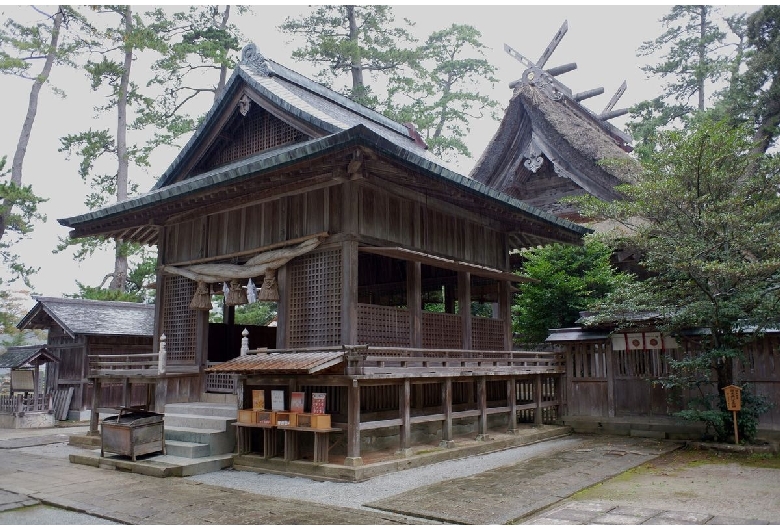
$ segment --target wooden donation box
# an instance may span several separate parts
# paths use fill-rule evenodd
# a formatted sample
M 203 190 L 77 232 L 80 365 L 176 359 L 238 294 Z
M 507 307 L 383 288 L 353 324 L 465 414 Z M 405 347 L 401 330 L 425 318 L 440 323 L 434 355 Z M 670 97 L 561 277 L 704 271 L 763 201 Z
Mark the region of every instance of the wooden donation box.
M 121 409 L 119 415 L 106 418 L 101 423 L 101 457 L 105 455 L 105 451 L 131 457 L 134 462 L 137 456 L 155 452 L 165 452 L 164 429 L 164 415 L 157 413 L 132 409 Z

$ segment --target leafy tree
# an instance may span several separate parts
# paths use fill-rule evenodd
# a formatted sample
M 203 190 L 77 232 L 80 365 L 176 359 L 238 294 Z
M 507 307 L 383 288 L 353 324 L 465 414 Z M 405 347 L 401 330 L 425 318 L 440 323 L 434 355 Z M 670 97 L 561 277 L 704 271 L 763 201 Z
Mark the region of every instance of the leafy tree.
M 45 216 L 38 211 L 39 203 L 46 201 L 35 194 L 30 186 L 18 185 L 8 180 L 8 171 L 4 169 L 7 157 L 3 156 L 0 161 L 0 214 L 4 228 L 4 236 L 0 241 L 0 261 L 11 273 L 10 280 L 20 278 L 29 286 L 29 276 L 34 273 L 37 269 L 25 265 L 13 250 L 13 246 L 32 232 L 34 221 L 39 220 L 45 221 Z
M 728 102 L 731 106 L 732 114 L 741 116 L 753 125 L 756 152 L 765 153 L 773 145 L 780 133 L 780 6 L 769 5 L 764 6 L 748 18 L 746 33 L 747 38 L 746 69 L 744 73 L 736 78 L 735 87 Z
M 669 79 L 661 96 L 638 104 L 631 109 L 631 121 L 627 127 L 637 142 L 637 152 L 640 158 L 651 156 L 656 147 L 655 140 L 656 132 L 671 124 L 683 121 L 694 112 L 705 110 L 708 96 L 715 93 L 714 85 L 726 75 L 738 71 L 742 60 L 741 46 L 737 45 L 733 58 L 727 52 L 730 47 L 729 36 L 719 25 L 721 21 L 717 8 L 703 5 L 678 6 L 671 7 L 669 13 L 661 19 L 666 31 L 656 39 L 643 43 L 638 52 L 640 56 L 649 56 L 664 52 L 661 62 L 644 66 L 642 70 L 651 75 Z M 725 23 L 739 39 L 742 29 L 740 16 L 725 19 Z
M 480 42 L 481 34 L 474 26 L 453 24 L 448 28 L 432 33 L 419 50 L 419 65 L 415 68 L 413 76 L 394 76 L 389 90 L 386 114 L 397 121 L 414 123 L 425 139 L 431 151 L 440 157 L 448 159 L 456 153 L 470 158 L 470 153 L 463 139 L 469 131 L 469 122 L 483 118 L 486 112 L 495 119 L 494 111 L 500 107 L 499 102 L 474 91 L 473 87 L 480 81 L 499 82 L 495 77 L 495 68 L 484 57 L 485 46 Z
M 89 183 L 92 191 L 84 203 L 92 209 L 105 205 L 112 197 L 118 202 L 126 199 L 136 188 L 129 180 L 129 168 L 131 162 L 142 167 L 149 165 L 148 158 L 152 150 L 166 139 L 158 135 L 143 145 L 128 143 L 127 137 L 128 131 L 143 128 L 153 121 L 155 114 L 153 98 L 141 92 L 132 68 L 135 55 L 146 50 L 153 50 L 164 55 L 168 48 L 164 36 L 170 25 L 159 9 L 154 14 L 150 24 L 130 6 L 105 6 L 96 8 L 98 13 L 113 16 L 118 24 L 98 33 L 109 48 L 102 51 L 100 62 L 88 61 L 85 68 L 91 80 L 93 91 L 108 87 L 108 98 L 105 104 L 95 109 L 104 112 L 115 112 L 116 120 L 115 135 L 108 130 L 91 130 L 66 136 L 61 139 L 61 150 L 69 154 L 77 153 L 81 159 L 79 172 L 83 180 Z M 128 272 L 128 250 L 133 248 L 118 239 L 115 243 L 115 264 L 109 289 L 125 292 Z M 103 242 L 90 239 L 60 242 L 59 251 L 74 243 L 82 248 L 77 255 L 83 258 Z M 105 155 L 115 157 L 117 165 L 116 172 L 96 174 L 94 170 L 95 163 Z M 128 115 L 130 106 L 135 106 L 136 116 L 132 121 Z M 157 123 L 162 129 L 166 125 Z
M 645 164 L 645 171 L 639 183 L 621 188 L 626 200 L 606 204 L 591 197 L 580 202 L 585 214 L 604 217 L 621 223 L 625 230 L 602 236 L 609 244 L 635 250 L 651 277 L 640 285 L 612 292 L 599 306 L 599 320 L 620 321 L 627 312 L 650 311 L 658 314 L 662 329 L 670 333 L 697 327 L 708 328 L 711 334 L 702 336 L 701 351 L 677 363 L 671 363 L 672 374 L 659 382 L 671 389 L 694 388 L 701 397 L 684 413 L 686 417 L 709 422 L 721 437 L 725 436 L 731 421 L 720 389 L 730 384 L 740 384 L 734 371 L 734 359 L 741 355 L 741 345 L 768 325 L 776 325 L 780 309 L 780 198 L 780 167 L 777 158 L 754 153 L 750 129 L 704 119 L 693 128 L 660 134 L 658 153 Z M 712 388 L 709 377 L 716 373 L 717 387 Z
M 0 259 L 11 271 L 14 277 L 21 277 L 29 286 L 29 276 L 35 269 L 24 265 L 10 249 L 14 243 L 31 232 L 33 221 L 43 219 L 36 208 L 44 200 L 33 193 L 31 187 L 23 185 L 23 165 L 38 109 L 40 90 L 48 83 L 51 72 L 55 64 L 73 65 L 73 57 L 89 43 L 81 39 L 75 30 L 86 25 L 82 16 L 74 9 L 67 6 L 59 6 L 52 16 L 32 6 L 32 9 L 44 18 L 31 25 L 26 25 L 9 18 L 0 30 L 0 73 L 32 81 L 25 118 L 20 132 L 11 167 L 9 180 L 5 179 L 6 174 L 3 170 L 5 157 L 0 164 Z M 44 61 L 40 71 L 34 75 L 29 72 L 37 61 Z M 67 33 L 69 25 L 74 31 Z
M 611 251 L 607 246 L 593 238 L 586 238 L 583 246 L 553 244 L 522 251 L 523 265 L 519 273 L 534 279 L 539 282 L 524 284 L 516 296 L 512 309 L 514 330 L 526 344 L 543 342 L 548 335 L 548 329 L 573 326 L 580 317 L 581 312 L 619 286 L 631 285 L 631 276 L 618 272 L 610 264 Z
M 165 28 L 165 37 L 170 43 L 168 51 L 151 66 L 155 74 L 149 83 L 163 89 L 157 100 L 157 110 L 152 121 L 159 123 L 165 122 L 173 138 L 195 128 L 196 120 L 182 111 L 203 94 L 211 94 L 215 102 L 224 89 L 229 71 L 235 66 L 235 57 L 241 45 L 243 38 L 237 27 L 230 23 L 231 5 L 221 6 L 191 6 L 188 11 L 176 12 L 169 18 L 160 10 L 151 13 L 160 27 Z M 248 12 L 247 7 L 238 6 L 237 11 L 241 14 Z M 216 76 L 208 75 L 215 72 Z
M 318 73 L 318 80 L 329 87 L 343 75 L 349 74 L 351 82 L 335 89 L 355 101 L 375 109 L 380 101 L 365 77 L 381 74 L 391 74 L 401 68 L 416 62 L 417 54 L 415 50 L 402 47 L 415 41 L 407 29 L 412 25 L 407 19 L 404 26 L 395 25 L 391 7 L 386 5 L 342 6 L 326 5 L 314 8 L 310 15 L 297 18 L 287 18 L 280 28 L 283 32 L 303 37 L 306 45 L 293 51 L 293 58 L 325 67 Z

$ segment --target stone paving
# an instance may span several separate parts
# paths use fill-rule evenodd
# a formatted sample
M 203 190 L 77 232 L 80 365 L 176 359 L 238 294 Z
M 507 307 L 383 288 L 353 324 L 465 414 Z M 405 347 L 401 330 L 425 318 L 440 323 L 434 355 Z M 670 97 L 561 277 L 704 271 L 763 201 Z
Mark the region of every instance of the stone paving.
M 545 512 L 534 516 L 522 523 L 530 525 L 678 525 L 747 525 L 772 524 L 767 521 L 730 517 L 716 516 L 692 512 L 652 509 L 636 507 L 620 506 L 612 503 L 586 502 L 572 501 Z
M 369 504 L 371 508 L 458 524 L 504 524 L 554 504 L 582 489 L 604 480 L 677 448 L 679 444 L 655 440 L 620 437 L 586 437 L 575 447 L 550 455 L 537 457 L 470 476 L 416 489 Z
M 453 479 L 444 480 L 398 494 L 389 490 L 384 497 L 359 509 L 329 504 L 327 492 L 316 493 L 316 502 L 286 499 L 271 492 L 260 494 L 177 478 L 160 479 L 141 475 L 70 464 L 65 458 L 26 452 L 22 449 L 0 449 L 0 524 L 82 524 L 76 517 L 83 517 L 83 524 L 111 521 L 127 524 L 407 524 L 447 522 L 463 524 L 729 524 L 768 524 L 764 520 L 729 517 L 700 513 L 692 503 L 690 512 L 672 504 L 626 503 L 622 501 L 588 501 L 568 499 L 572 494 L 675 449 L 677 444 L 656 440 L 621 437 L 572 437 L 563 448 L 549 450 L 538 456 Z M 14 443 L 35 445 L 39 442 L 27 436 Z M 760 517 L 763 512 L 733 510 L 737 514 L 742 513 Z M 604 484 L 625 492 L 614 480 Z

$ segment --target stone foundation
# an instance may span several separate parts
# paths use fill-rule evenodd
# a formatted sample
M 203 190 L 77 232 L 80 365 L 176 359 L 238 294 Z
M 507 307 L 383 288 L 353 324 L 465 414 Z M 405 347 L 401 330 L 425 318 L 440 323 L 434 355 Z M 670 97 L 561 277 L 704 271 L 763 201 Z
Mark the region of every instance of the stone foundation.
M 35 413 L 24 413 L 0 414 L 0 428 L 16 429 L 35 428 L 41 428 L 54 427 L 56 423 L 54 414 L 49 412 L 37 412 Z

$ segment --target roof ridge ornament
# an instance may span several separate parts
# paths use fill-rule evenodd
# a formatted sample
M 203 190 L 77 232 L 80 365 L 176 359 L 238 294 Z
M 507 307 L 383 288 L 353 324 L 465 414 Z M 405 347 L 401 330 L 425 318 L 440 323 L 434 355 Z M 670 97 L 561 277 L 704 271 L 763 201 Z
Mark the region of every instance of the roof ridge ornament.
M 269 77 L 274 73 L 273 69 L 267 59 L 257 50 L 257 47 L 253 42 L 243 47 L 241 54 L 241 63 L 252 68 L 255 72 L 264 76 Z

